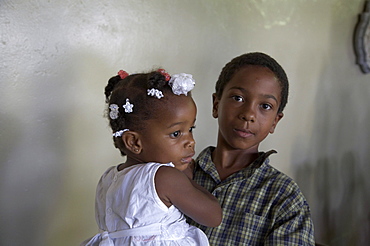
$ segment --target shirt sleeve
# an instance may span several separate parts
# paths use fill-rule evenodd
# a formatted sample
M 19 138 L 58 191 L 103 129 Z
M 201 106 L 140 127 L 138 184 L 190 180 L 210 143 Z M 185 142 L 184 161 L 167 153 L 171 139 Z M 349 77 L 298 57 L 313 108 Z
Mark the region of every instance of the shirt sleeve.
M 315 245 L 313 223 L 311 219 L 309 207 L 306 201 L 304 199 L 303 201 L 295 203 L 289 205 L 289 210 L 281 214 L 276 220 L 273 228 L 271 232 L 267 235 L 264 245 Z

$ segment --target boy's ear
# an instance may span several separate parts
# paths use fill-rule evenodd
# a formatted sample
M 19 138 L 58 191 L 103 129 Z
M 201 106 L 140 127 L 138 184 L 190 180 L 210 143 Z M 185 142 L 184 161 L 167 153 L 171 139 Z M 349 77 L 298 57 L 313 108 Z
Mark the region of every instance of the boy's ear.
M 274 133 L 276 127 L 279 121 L 283 118 L 284 114 L 281 112 L 282 113 L 278 113 L 276 116 L 272 126 L 271 125 L 270 132 L 271 134 Z
M 218 111 L 219 99 L 217 97 L 216 93 L 213 93 L 212 96 L 213 104 L 212 111 L 212 115 L 214 118 L 218 118 Z
M 142 146 L 140 136 L 137 132 L 133 131 L 127 131 L 122 135 L 122 139 L 125 146 L 127 150 L 128 150 L 135 154 L 140 154 L 142 150 Z

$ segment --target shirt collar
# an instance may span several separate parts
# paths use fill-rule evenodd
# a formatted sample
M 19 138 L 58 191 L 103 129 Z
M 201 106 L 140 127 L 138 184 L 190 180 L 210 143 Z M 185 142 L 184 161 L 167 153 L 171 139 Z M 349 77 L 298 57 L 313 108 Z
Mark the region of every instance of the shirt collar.
M 221 182 L 218 173 L 212 160 L 212 152 L 213 152 L 215 148 L 214 146 L 210 146 L 206 148 L 197 156 L 196 160 L 197 166 L 198 166 L 211 176 L 216 181 Z M 250 176 L 260 167 L 264 164 L 269 165 L 269 157 L 272 153 L 273 154 L 278 152 L 274 150 L 269 150 L 271 151 L 263 152 L 259 152 L 259 157 L 252 163 L 248 166 L 249 167 L 244 168 L 238 172 L 233 174 L 228 178 L 225 181 L 232 177 L 238 176 L 242 175 L 242 178 L 246 178 Z

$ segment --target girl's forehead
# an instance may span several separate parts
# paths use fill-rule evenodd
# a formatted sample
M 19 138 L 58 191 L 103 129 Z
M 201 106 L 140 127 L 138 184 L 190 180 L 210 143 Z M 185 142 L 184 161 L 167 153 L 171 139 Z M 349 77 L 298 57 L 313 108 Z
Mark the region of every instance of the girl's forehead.
M 163 104 L 161 108 L 157 108 L 155 115 L 155 117 L 147 121 L 148 126 L 155 124 L 154 125 L 162 127 L 166 129 L 174 125 L 189 124 L 193 124 L 196 118 L 196 114 L 197 110 L 194 102 L 191 97 L 185 98 L 185 95 L 184 98 L 177 98 L 174 100 L 169 100 L 164 104 Z
M 195 103 L 194 102 L 191 96 L 187 96 L 181 95 L 180 96 L 176 95 L 172 95 L 166 99 L 161 105 L 161 106 L 156 109 L 158 114 L 161 115 L 175 115 L 179 112 L 181 112 L 196 109 Z M 162 100 L 164 99 L 160 99 L 158 100 Z

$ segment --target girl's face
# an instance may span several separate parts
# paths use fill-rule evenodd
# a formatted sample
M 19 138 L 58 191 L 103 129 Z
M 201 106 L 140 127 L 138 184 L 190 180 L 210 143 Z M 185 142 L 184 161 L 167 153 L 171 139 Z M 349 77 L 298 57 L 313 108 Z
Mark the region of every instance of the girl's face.
M 192 132 L 195 127 L 196 113 L 196 106 L 192 98 L 188 96 L 181 95 L 179 96 L 174 96 L 166 109 L 159 113 L 157 119 L 148 120 L 146 129 L 140 133 L 140 137 L 142 145 L 142 151 L 140 155 L 140 159 L 145 162 L 173 163 L 178 170 L 185 170 L 191 162 L 194 155 L 195 141 L 194 141 Z
M 222 146 L 230 149 L 248 150 L 252 152 L 258 152 L 259 143 L 266 138 L 269 133 L 273 133 L 276 126 L 279 121 L 284 115 L 278 112 L 281 99 L 281 88 L 279 82 L 272 71 L 267 68 L 260 66 L 248 65 L 237 72 L 227 84 L 220 99 L 213 95 L 213 117 L 218 118 L 219 127 L 218 146 Z

